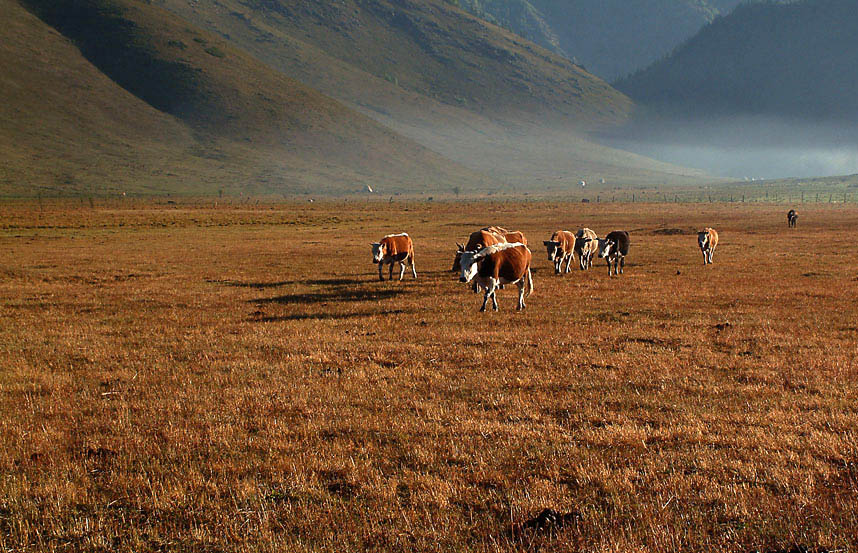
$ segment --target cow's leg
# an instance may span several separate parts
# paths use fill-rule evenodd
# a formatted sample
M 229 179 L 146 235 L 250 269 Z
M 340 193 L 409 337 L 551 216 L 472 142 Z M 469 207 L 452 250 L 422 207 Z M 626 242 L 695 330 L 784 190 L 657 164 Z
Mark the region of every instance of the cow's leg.
M 708 256 L 706 251 L 705 249 L 700 251 L 702 251 L 702 252 L 704 264 L 705 266 L 708 262 Z
M 499 308 L 496 296 L 496 292 L 497 288 L 496 286 L 492 292 L 492 298 L 493 310 L 497 312 Z
M 558 260 L 556 257 L 553 261 L 555 271 L 555 275 L 560 273 L 560 267 L 562 260 Z
M 608 257 L 606 258 L 609 274 L 609 276 L 612 276 L 612 261 L 610 257 Z
M 619 270 L 620 274 L 623 274 L 624 266 L 624 256 L 620 256 L 619 259 Z
M 410 260 L 411 267 L 413 278 L 417 279 L 417 275 L 415 263 L 413 257 L 411 257 Z
M 389 280 L 392 280 L 393 268 L 395 262 L 392 259 L 389 264 Z
M 399 282 L 403 280 L 406 268 L 406 264 L 404 260 L 399 262 L 400 268 Z
M 518 301 L 518 305 L 517 310 L 523 310 L 526 306 L 524 302 L 525 288 L 525 280 L 526 276 L 525 274 L 517 284 L 519 291 Z
M 711 265 L 713 263 L 714 249 L 710 249 L 708 255 L 708 261 Z
M 380 261 L 378 265 L 379 280 L 383 282 L 384 281 L 383 276 L 382 270 L 383 266 L 383 261 Z
M 569 273 L 571 271 L 570 267 L 573 260 L 573 254 L 570 253 L 567 257 L 566 261 L 565 273 Z
M 482 305 L 480 309 L 480 312 L 485 312 L 487 303 L 490 296 L 492 292 L 491 291 L 490 287 L 486 287 L 485 290 L 484 299 Z

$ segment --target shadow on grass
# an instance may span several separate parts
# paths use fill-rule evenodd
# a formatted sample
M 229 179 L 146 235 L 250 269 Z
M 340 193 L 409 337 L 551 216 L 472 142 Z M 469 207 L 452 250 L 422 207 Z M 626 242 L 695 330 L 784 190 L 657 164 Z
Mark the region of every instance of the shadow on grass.
M 255 289 L 267 289 L 299 284 L 304 285 L 333 286 L 347 286 L 360 284 L 364 281 L 357 277 L 347 278 L 313 279 L 288 281 L 256 282 L 247 282 L 232 280 L 207 279 L 206 282 L 232 287 Z
M 393 310 L 375 311 L 365 311 L 349 313 L 303 313 L 280 316 L 269 316 L 250 319 L 254 322 L 275 322 L 292 321 L 315 320 L 343 320 L 367 317 L 404 314 L 409 311 L 398 309 Z
M 348 280 L 346 285 L 333 286 L 330 290 L 322 292 L 310 292 L 286 294 L 278 296 L 250 300 L 249 303 L 262 304 L 268 304 L 272 303 L 289 305 L 300 304 L 317 304 L 370 301 L 378 301 L 396 297 L 413 292 L 399 283 L 377 283 L 383 286 L 391 286 L 387 288 L 380 288 L 371 285 L 367 287 L 368 283 Z

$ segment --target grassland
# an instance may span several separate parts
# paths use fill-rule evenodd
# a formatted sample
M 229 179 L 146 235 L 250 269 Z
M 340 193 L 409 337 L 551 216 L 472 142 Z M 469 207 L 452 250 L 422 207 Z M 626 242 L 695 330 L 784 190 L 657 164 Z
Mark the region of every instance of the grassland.
M 98 207 L 50 203 L 0 206 L 0 551 L 766 551 L 806 547 L 855 552 L 858 542 L 858 388 L 856 303 L 858 254 L 852 247 L 858 209 L 847 204 L 802 206 L 798 229 L 787 232 L 783 205 L 754 204 L 348 203 L 230 206 L 211 202 L 185 205 L 125 204 Z M 515 291 L 500 291 L 501 312 L 480 315 L 479 300 L 449 273 L 453 243 L 488 222 L 523 230 L 534 246 L 535 290 L 524 313 L 514 313 Z M 557 278 L 537 245 L 553 230 L 585 225 L 603 234 L 615 228 L 630 230 L 633 244 L 624 276 L 608 279 L 604 265 Z M 405 230 L 414 237 L 419 280 L 378 283 L 367 244 L 388 232 Z M 704 268 L 693 232 L 711 224 L 722 234 L 714 265 Z M 570 516 L 564 527 L 525 528 L 544 507 Z

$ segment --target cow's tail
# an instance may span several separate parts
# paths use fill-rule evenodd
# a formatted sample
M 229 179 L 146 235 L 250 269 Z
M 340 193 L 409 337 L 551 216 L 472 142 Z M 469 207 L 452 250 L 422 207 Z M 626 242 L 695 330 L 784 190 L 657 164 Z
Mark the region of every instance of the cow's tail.
M 526 297 L 529 297 L 533 292 L 533 282 L 530 265 L 528 265 L 526 271 L 526 276 L 525 287 Z

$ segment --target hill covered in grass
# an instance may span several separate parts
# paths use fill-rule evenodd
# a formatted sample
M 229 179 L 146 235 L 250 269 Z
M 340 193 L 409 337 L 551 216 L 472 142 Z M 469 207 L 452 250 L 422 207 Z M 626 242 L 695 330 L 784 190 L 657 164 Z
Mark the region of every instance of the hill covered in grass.
M 159 0 L 178 16 L 227 39 L 273 68 L 331 96 L 445 157 L 491 177 L 499 188 L 525 189 L 576 185 L 580 179 L 641 180 L 658 183 L 687 180 L 692 171 L 600 145 L 590 138 L 591 131 L 623 125 L 635 110 L 631 101 L 600 79 L 558 55 L 441 0 L 391 2 L 384 0 L 327 3 L 220 0 L 217 5 L 179 0 Z
M 642 103 L 661 113 L 692 118 L 713 118 L 750 115 L 813 121 L 858 121 L 858 33 L 858 13 L 852 0 L 805 0 L 794 3 L 763 3 L 742 5 L 728 16 L 716 20 L 667 58 L 617 83 L 617 87 Z
M 0 114 L 0 152 L 5 160 L 0 169 L 0 195 L 139 193 L 215 194 L 219 192 L 256 194 L 360 191 L 367 182 L 379 188 L 417 191 L 485 184 L 486 179 L 442 157 L 307 86 L 276 71 L 221 39 L 158 7 L 128 0 L 28 0 L 0 3 L 3 26 L 0 30 L 0 70 L 4 83 Z

